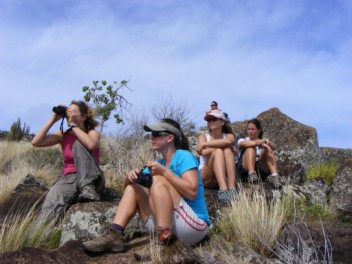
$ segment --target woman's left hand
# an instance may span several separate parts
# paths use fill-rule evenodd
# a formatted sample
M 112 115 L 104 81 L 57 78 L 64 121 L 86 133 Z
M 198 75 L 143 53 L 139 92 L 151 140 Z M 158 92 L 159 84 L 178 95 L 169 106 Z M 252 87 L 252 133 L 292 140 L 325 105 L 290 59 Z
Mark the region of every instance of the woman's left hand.
M 153 176 L 156 175 L 163 175 L 163 174 L 167 169 L 166 167 L 159 163 L 154 161 L 147 161 L 145 165 L 147 166 Z

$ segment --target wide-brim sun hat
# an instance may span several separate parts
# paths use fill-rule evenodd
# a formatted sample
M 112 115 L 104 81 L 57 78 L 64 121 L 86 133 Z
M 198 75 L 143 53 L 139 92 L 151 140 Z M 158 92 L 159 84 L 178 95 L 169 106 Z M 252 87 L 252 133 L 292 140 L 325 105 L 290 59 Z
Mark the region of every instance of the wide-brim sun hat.
M 144 125 L 143 127 L 146 132 L 154 132 L 152 131 L 161 132 L 168 132 L 172 133 L 178 137 L 181 137 L 182 135 L 181 131 L 175 127 L 168 123 L 162 120 L 157 120 L 155 123 L 151 124 Z
M 212 110 L 210 111 L 205 115 L 204 120 L 207 121 L 212 117 L 218 118 L 224 120 L 225 122 L 226 118 L 221 110 Z

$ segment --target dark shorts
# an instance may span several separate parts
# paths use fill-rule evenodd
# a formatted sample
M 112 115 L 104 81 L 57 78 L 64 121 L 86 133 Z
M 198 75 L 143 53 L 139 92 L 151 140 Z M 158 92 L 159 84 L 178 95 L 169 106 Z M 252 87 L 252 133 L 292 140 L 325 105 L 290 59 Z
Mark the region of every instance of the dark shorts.
M 242 160 L 243 162 L 242 156 L 236 165 L 237 171 L 239 177 L 243 182 L 247 182 L 248 175 L 248 171 L 242 166 Z M 255 168 L 255 169 L 258 175 L 261 179 L 263 181 L 269 176 L 270 172 L 268 172 L 261 170 L 258 166 L 256 161 Z M 244 153 L 243 151 L 242 155 Z

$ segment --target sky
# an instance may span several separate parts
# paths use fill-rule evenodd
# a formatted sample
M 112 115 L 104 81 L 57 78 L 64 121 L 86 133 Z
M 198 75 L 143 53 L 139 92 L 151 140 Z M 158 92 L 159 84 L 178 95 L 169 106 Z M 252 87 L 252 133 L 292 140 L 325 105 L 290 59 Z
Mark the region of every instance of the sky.
M 0 0 L 0 130 L 9 130 L 11 124 L 19 118 L 30 127 L 32 133 L 38 131 L 50 117 L 52 106 L 60 104 L 68 104 L 73 99 L 83 99 L 82 86 L 91 85 L 93 80 L 106 80 L 110 83 L 127 79 L 129 88 L 120 92 L 131 104 L 129 111 L 139 111 L 164 98 L 170 98 L 189 107 L 194 115 L 194 122 L 199 126 L 205 126 L 204 113 L 209 108 L 212 100 L 217 101 L 220 108 L 228 113 L 232 122 L 250 119 L 275 106 L 292 119 L 317 129 L 319 147 L 352 148 L 352 1 L 346 0 L 216 0 L 38 0 Z M 109 122 L 105 130 L 113 133 L 120 125 Z M 52 129 L 59 130 L 59 123 Z

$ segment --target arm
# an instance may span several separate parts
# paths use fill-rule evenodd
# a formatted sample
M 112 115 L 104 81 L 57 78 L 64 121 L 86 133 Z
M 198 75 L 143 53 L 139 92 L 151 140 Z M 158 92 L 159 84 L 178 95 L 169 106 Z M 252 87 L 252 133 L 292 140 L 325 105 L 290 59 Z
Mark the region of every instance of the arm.
M 47 134 L 49 130 L 61 117 L 56 114 L 54 114 L 49 120 L 36 134 L 32 140 L 32 145 L 36 147 L 45 147 L 52 146 L 62 141 L 62 134 L 58 131 L 52 134 Z
M 100 138 L 100 134 L 98 131 L 94 130 L 92 130 L 88 131 L 88 133 L 84 131 L 79 127 L 73 127 L 72 131 L 80 142 L 89 150 L 92 151 L 98 148 L 99 148 Z
M 206 141 L 206 139 L 204 135 L 200 135 L 198 139 L 197 153 L 201 155 L 206 156 L 212 153 L 213 150 L 217 148 L 224 148 L 231 147 L 234 145 L 235 141 L 235 136 L 232 134 L 226 134 L 226 137 L 222 139 L 214 139 L 210 141 Z
M 198 169 L 196 168 L 185 171 L 180 177 L 176 176 L 173 172 L 161 164 L 153 161 L 154 162 L 147 162 L 146 165 L 149 169 L 153 175 L 160 175 L 166 178 L 173 186 L 180 195 L 189 199 L 192 200 L 197 196 L 198 190 Z
M 250 147 L 257 147 L 255 146 L 263 147 L 268 146 L 273 150 L 277 149 L 276 148 L 275 144 L 267 139 L 263 138 L 265 139 L 249 140 L 244 140 L 239 143 L 239 149 L 242 149 Z

